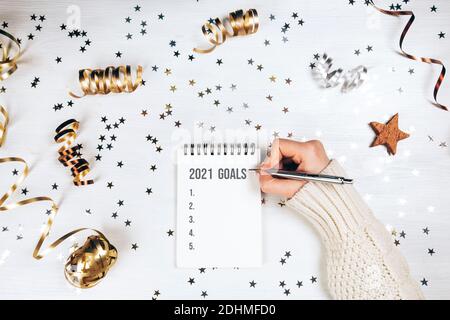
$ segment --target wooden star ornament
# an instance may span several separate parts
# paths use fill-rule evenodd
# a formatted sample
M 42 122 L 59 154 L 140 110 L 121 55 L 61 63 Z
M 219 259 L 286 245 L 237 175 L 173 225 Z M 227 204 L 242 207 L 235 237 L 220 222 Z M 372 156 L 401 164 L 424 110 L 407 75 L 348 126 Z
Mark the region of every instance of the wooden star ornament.
M 397 146 L 398 141 L 408 138 L 409 134 L 402 131 L 398 128 L 398 114 L 396 114 L 385 124 L 374 122 L 370 122 L 369 126 L 370 125 L 377 135 L 370 147 L 381 145 L 385 145 L 389 154 L 394 155 L 396 154 Z

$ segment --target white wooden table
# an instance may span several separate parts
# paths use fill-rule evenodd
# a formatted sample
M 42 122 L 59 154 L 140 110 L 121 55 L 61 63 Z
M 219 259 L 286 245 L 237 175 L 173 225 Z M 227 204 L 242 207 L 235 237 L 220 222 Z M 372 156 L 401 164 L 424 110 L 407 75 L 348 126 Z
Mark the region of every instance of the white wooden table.
M 322 139 L 331 155 L 342 163 L 379 219 L 395 232 L 415 279 L 429 281 L 422 288 L 428 299 L 450 298 L 449 191 L 450 166 L 449 149 L 444 145 L 450 138 L 449 114 L 430 105 L 433 85 L 440 71 L 438 67 L 409 60 L 397 54 L 398 39 L 407 19 L 382 15 L 359 0 L 352 6 L 346 1 L 194 1 L 105 1 L 61 1 L 55 2 L 15 0 L 2 1 L 0 23 L 7 22 L 7 31 L 22 39 L 25 51 L 15 74 L 1 84 L 7 91 L 0 94 L 0 103 L 8 108 L 11 118 L 6 144 L 0 149 L 0 156 L 21 156 L 31 165 L 31 173 L 19 190 L 15 200 L 25 199 L 20 190 L 27 187 L 28 196 L 50 195 L 61 205 L 50 239 L 85 225 L 101 229 L 118 248 L 119 259 L 104 281 L 93 289 L 79 290 L 69 285 L 63 277 L 63 265 L 73 241 L 84 243 L 84 234 L 66 242 L 41 261 L 34 260 L 31 254 L 45 218 L 45 206 L 36 204 L 0 214 L 0 225 L 8 230 L 0 233 L 0 298 L 99 299 L 116 298 L 139 299 L 202 299 L 202 291 L 207 293 L 206 299 L 327 299 L 326 278 L 322 248 L 317 234 L 300 216 L 279 205 L 280 199 L 267 196 L 263 210 L 264 232 L 264 267 L 257 270 L 188 270 L 175 268 L 175 166 L 172 160 L 173 146 L 181 134 L 202 130 L 208 135 L 213 126 L 217 135 L 225 130 L 262 127 L 258 132 L 261 145 L 267 145 L 275 133 L 284 138 L 291 132 L 294 139 Z M 447 65 L 450 51 L 449 32 L 450 4 L 444 0 L 423 1 L 415 0 L 401 6 L 414 10 L 417 18 L 405 41 L 405 49 L 409 52 L 442 59 Z M 143 65 L 146 85 L 131 94 L 114 94 L 73 99 L 74 106 L 67 106 L 69 89 L 78 89 L 77 72 L 80 68 L 94 68 L 120 64 Z M 199 28 L 205 19 L 240 9 L 256 8 L 260 16 L 261 28 L 255 35 L 232 39 L 208 55 L 195 54 L 193 62 L 188 59 L 194 46 L 205 44 Z M 57 160 L 53 132 L 57 125 L 71 117 L 82 122 L 78 142 L 83 144 L 83 154 L 90 161 L 96 184 L 79 188 L 72 185 L 68 172 Z M 332 56 L 336 65 L 348 69 L 363 64 L 369 68 L 367 82 L 358 90 L 343 95 L 338 89 L 320 89 L 312 79 L 308 66 L 314 54 L 324 52 Z M 397 156 L 388 156 L 383 147 L 369 148 L 374 135 L 367 123 L 374 121 L 383 122 L 398 111 L 400 115 L 400 127 L 411 133 L 411 137 L 399 143 Z M 111 150 L 101 150 L 102 161 L 94 161 L 101 134 L 118 136 Z M 0 190 L 5 190 L 15 177 L 11 173 L 17 166 L 1 165 Z M 85 37 L 68 37 L 68 30 L 60 30 L 60 24 L 75 24 L 79 13 L 79 29 L 88 32 Z M 450 104 L 450 86 L 447 78 L 438 97 L 443 103 Z M 158 116 L 169 102 L 173 107 L 173 115 L 162 121 Z M 145 140 L 149 134 L 157 138 L 163 152 L 155 152 L 155 145 Z M 121 117 L 127 120 L 116 129 L 105 130 L 106 124 L 118 122 Z M 208 88 L 213 92 L 201 99 L 197 93 Z M 292 254 L 284 265 L 280 261 L 288 250 Z M 36 76 L 40 81 L 35 89 L 30 84 Z M 283 34 L 280 29 L 288 22 L 290 29 Z M 53 106 L 60 103 L 65 107 L 54 112 Z M 313 285 L 309 279 L 314 276 L 319 280 Z M 153 194 L 146 195 L 146 188 L 152 188 Z M 182 123 L 180 129 L 174 126 L 176 120 Z M 26 40 L 29 33 L 34 35 L 34 40 Z M 107 123 L 100 122 L 103 115 L 108 118 Z M 38 15 L 36 21 L 29 19 L 32 14 Z M 439 40 L 440 31 L 448 34 Z M 430 12 L 434 3 L 438 12 Z M 163 72 L 171 68 L 170 76 Z M 269 81 L 273 74 L 277 82 Z

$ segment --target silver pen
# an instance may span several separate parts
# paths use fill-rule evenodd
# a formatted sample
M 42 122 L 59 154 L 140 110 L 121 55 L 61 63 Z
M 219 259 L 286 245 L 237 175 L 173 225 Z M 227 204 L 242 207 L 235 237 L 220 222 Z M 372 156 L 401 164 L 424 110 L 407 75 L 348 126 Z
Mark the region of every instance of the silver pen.
M 346 178 L 341 176 L 337 176 L 320 174 L 313 174 L 301 172 L 294 171 L 280 170 L 272 168 L 270 169 L 263 169 L 257 168 L 259 169 L 248 169 L 251 171 L 263 171 L 269 174 L 274 177 L 288 179 L 299 180 L 314 181 L 327 183 L 342 184 L 353 184 L 353 179 Z

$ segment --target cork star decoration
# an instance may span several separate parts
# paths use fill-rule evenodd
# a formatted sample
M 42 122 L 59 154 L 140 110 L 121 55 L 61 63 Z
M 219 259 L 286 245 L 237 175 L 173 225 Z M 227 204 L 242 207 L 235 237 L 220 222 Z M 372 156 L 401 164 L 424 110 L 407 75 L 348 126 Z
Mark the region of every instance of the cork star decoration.
M 408 138 L 409 134 L 402 131 L 398 128 L 398 112 L 385 124 L 380 123 L 376 122 L 370 122 L 369 126 L 370 125 L 377 135 L 374 141 L 372 142 L 371 147 L 374 147 L 380 145 L 385 145 L 389 154 L 394 155 L 396 154 L 397 146 L 398 141 Z

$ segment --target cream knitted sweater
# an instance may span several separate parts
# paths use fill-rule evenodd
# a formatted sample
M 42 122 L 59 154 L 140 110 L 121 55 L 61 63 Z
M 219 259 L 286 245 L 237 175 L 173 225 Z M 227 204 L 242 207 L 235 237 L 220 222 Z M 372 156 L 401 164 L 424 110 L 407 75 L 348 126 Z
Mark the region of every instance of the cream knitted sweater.
M 302 188 L 286 204 L 302 214 L 311 222 L 322 237 L 326 250 L 327 273 L 329 290 L 334 299 L 424 299 L 423 295 L 416 282 L 410 275 L 408 265 L 398 249 L 394 246 L 392 238 L 385 228 L 374 216 L 352 185 L 338 185 L 309 182 Z M 345 172 L 336 161 L 332 160 L 322 173 L 327 174 L 345 176 Z

